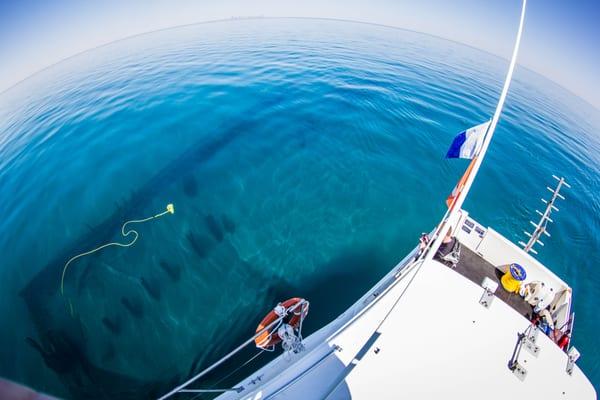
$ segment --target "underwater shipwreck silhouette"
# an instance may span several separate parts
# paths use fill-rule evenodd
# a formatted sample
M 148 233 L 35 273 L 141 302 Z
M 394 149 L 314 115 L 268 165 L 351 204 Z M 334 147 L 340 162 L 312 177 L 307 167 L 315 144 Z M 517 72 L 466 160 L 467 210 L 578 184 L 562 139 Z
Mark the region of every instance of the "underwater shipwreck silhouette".
M 72 396 L 92 399 L 149 397 L 160 392 L 179 380 L 180 376 L 167 377 L 163 382 L 147 382 L 128 375 L 107 370 L 93 363 L 87 355 L 85 334 L 79 318 L 71 318 L 65 308 L 56 304 L 61 302 L 58 280 L 65 262 L 70 257 L 111 239 L 120 228 L 123 221 L 132 216 L 143 214 L 154 199 L 164 196 L 165 187 L 182 183 L 185 194 L 193 196 L 198 190 L 191 173 L 243 134 L 251 132 L 258 122 L 249 117 L 256 114 L 256 108 L 244 112 L 243 122 L 233 120 L 225 123 L 213 131 L 221 133 L 210 138 L 201 140 L 157 173 L 136 191 L 107 218 L 84 235 L 57 253 L 55 257 L 33 277 L 20 293 L 26 304 L 37 332 L 24 339 L 39 352 L 46 365 L 57 373 L 60 379 Z M 220 219 L 224 229 L 219 230 L 218 223 L 214 216 L 208 215 L 205 222 L 214 236 L 220 237 L 235 230 L 235 222 L 225 215 Z M 128 313 L 137 318 L 143 317 L 144 309 L 136 298 L 122 297 L 121 302 Z M 159 266 L 171 280 L 177 281 L 181 274 L 180 267 L 162 260 Z M 120 317 L 105 316 L 101 321 L 110 333 L 120 334 Z M 156 282 L 142 277 L 140 283 L 149 294 L 157 300 L 160 296 L 160 290 Z M 208 250 L 206 244 L 202 245 L 195 233 L 189 233 L 188 238 L 194 250 L 201 256 L 205 256 Z M 271 97 L 255 108 L 269 107 L 269 103 L 277 103 L 280 99 Z M 89 273 L 89 267 L 82 274 Z

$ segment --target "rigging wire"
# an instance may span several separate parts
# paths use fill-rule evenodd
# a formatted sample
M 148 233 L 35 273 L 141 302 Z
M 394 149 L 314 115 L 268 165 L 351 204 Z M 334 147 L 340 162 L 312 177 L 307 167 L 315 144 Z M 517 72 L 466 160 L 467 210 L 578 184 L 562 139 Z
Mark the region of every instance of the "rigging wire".
M 278 317 L 278 318 L 262 329 L 246 341 L 214 363 L 202 371 L 162 396 L 157 400 L 164 400 L 180 392 L 180 390 L 188 386 L 195 381 L 204 376 L 219 366 L 232 357 L 248 345 L 265 332 L 273 328 L 277 323 L 283 319 L 283 317 Z M 305 300 L 295 304 L 288 308 L 288 312 L 296 310 L 300 306 L 307 302 Z
M 260 351 L 235 369 L 220 379 L 212 385 L 210 389 L 214 388 L 222 382 L 233 375 L 244 367 L 250 363 L 264 352 L 267 350 L 263 349 Z M 199 393 L 192 397 L 191 400 L 195 400 L 201 397 L 203 393 Z

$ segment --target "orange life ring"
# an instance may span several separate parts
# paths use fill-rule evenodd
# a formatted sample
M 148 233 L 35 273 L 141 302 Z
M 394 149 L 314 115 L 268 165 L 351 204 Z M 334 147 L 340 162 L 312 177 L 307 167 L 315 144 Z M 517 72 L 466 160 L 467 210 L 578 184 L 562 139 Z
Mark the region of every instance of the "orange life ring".
M 255 338 L 255 343 L 258 348 L 266 349 L 281 342 L 281 337 L 274 331 L 278 328 L 278 324 L 276 324 Z M 301 319 L 305 317 L 308 311 L 308 303 L 305 305 L 298 305 L 292 312 L 291 317 L 287 323 L 295 329 L 299 326 Z M 258 326 L 256 330 L 257 334 L 280 317 L 272 309 L 263 319 Z M 306 300 L 296 297 L 282 302 L 281 305 L 288 309 Z

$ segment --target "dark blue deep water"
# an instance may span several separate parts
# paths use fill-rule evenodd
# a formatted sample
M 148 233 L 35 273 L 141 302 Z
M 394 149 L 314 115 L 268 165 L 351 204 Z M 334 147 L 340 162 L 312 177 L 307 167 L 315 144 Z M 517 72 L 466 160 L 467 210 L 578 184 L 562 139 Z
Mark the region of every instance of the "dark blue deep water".
M 444 200 L 467 165 L 465 160 L 443 160 L 446 149 L 456 132 L 486 120 L 493 112 L 508 62 L 472 48 L 420 34 L 369 25 L 315 20 L 267 19 L 202 24 L 143 35 L 86 52 L 43 71 L 0 95 L 0 375 L 67 398 L 144 398 L 208 364 L 251 335 L 259 319 L 279 300 L 297 295 L 312 301 L 305 334 L 333 319 L 415 246 L 419 232 L 431 230 L 445 211 Z M 597 387 L 600 383 L 597 306 L 600 293 L 600 118 L 596 110 L 552 82 L 519 67 L 489 153 L 465 207 L 477 219 L 517 242 L 555 173 L 572 183 L 538 258 L 574 287 L 576 320 L 574 342 L 583 355 L 579 363 Z M 62 265 L 74 254 L 117 238 L 123 221 L 153 215 L 174 202 L 177 213 L 139 226 L 140 239 L 131 249 L 112 248 L 74 263 L 66 276 L 65 295 L 72 299 L 73 316 L 58 289 Z M 46 347 L 45 360 L 34 346 Z

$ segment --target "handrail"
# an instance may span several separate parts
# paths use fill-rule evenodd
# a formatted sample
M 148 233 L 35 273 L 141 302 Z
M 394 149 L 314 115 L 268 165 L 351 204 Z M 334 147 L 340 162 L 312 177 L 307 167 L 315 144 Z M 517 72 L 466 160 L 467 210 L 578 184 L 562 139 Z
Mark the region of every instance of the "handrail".
M 258 337 L 281 321 L 286 316 L 281 316 L 275 320 L 239 346 L 217 361 L 190 379 L 159 398 L 157 400 L 164 400 L 179 392 L 183 389 L 203 376 L 207 374 L 229 359 L 255 340 Z M 293 311 L 300 306 L 309 303 L 307 300 L 303 300 L 286 309 L 288 312 Z M 240 391 L 240 388 L 233 388 L 237 391 Z

